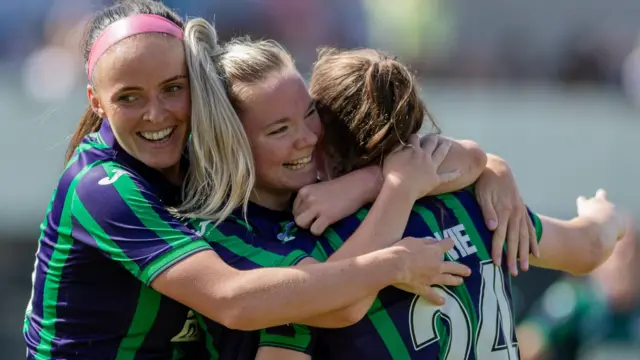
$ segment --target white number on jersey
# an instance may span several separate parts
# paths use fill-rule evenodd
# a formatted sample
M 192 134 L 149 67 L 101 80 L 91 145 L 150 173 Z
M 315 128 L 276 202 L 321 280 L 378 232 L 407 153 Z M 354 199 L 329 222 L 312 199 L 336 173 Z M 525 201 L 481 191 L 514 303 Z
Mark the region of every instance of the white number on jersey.
M 422 297 L 416 296 L 411 305 L 409 316 L 411 334 L 414 348 L 418 350 L 439 340 L 442 334 L 438 333 L 436 324 L 440 317 L 448 322 L 451 334 L 449 341 L 442 350 L 445 360 L 467 359 L 471 350 L 472 341 L 476 346 L 476 360 L 518 360 L 518 352 L 517 343 L 513 343 L 514 327 L 513 316 L 509 304 L 503 277 L 500 271 L 491 261 L 481 263 L 480 270 L 482 278 L 480 301 L 480 310 L 477 334 L 472 334 L 470 317 L 461 301 L 449 289 L 437 287 L 438 293 L 445 298 L 445 306 L 434 306 Z M 500 346 L 498 342 L 501 333 L 507 344 Z

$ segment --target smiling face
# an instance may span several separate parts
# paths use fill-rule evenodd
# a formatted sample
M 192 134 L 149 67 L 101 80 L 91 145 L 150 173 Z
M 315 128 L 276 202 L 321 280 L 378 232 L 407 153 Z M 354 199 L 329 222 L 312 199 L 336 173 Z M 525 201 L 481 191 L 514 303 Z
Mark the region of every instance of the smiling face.
M 321 132 L 321 124 L 313 102 L 307 91 L 305 84 L 301 76 L 295 68 L 288 67 L 282 71 L 275 72 L 262 81 L 245 89 L 239 115 L 251 144 L 256 170 L 256 184 L 255 189 L 256 198 L 261 203 L 273 201 L 280 203 L 288 201 L 293 192 L 317 180 L 317 169 L 313 154 L 317 142 Z
M 159 170 L 168 175 L 177 173 L 179 161 L 187 139 L 189 129 L 188 122 L 190 114 L 190 97 L 188 75 L 182 42 L 174 37 L 158 34 L 142 34 L 120 41 L 103 54 L 96 65 L 93 77 L 93 86 L 88 88 L 88 95 L 93 108 L 102 117 L 108 119 L 118 142 L 128 153 L 148 166 Z

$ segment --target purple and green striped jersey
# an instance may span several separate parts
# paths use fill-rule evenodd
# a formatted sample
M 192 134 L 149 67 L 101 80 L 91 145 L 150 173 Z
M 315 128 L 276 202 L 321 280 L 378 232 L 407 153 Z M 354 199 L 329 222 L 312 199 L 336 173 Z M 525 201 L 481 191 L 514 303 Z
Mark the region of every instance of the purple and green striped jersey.
M 513 360 L 519 358 L 512 308 L 510 276 L 504 260 L 502 267 L 495 266 L 490 259 L 492 232 L 485 227 L 480 207 L 471 188 L 453 193 L 424 198 L 416 202 L 403 236 L 445 238 L 454 239 L 455 247 L 445 254 L 447 259 L 462 263 L 472 268 L 472 275 L 464 280 L 464 284 L 456 287 L 438 287 L 438 291 L 447 300 L 444 306 L 433 306 L 421 297 L 390 287 L 381 290 L 366 316 L 359 322 L 346 328 L 334 329 L 311 328 L 299 325 L 277 327 L 261 330 L 260 346 L 280 347 L 308 354 L 314 359 L 380 359 L 407 360 L 411 359 L 470 360 Z M 320 240 L 313 236 L 309 239 L 304 237 L 305 231 L 300 230 L 296 239 L 288 243 L 314 255 L 316 259 L 323 261 L 340 247 L 357 228 L 368 212 L 366 208 L 330 227 Z M 534 213 L 528 212 L 534 222 L 539 242 L 542 232 L 540 220 Z
M 266 267 L 281 267 L 294 266 L 309 255 L 305 252 L 286 243 L 295 238 L 297 230 L 291 212 L 285 211 L 274 211 L 250 202 L 245 217 L 239 210 L 216 227 L 210 220 L 192 220 L 192 224 L 220 257 L 229 265 L 240 270 L 248 270 Z M 197 317 L 204 334 L 201 338 L 201 344 L 206 350 L 207 355 L 197 359 L 226 360 L 254 359 L 257 349 L 259 332 L 246 332 L 227 329 L 219 324 L 202 316 Z
M 150 288 L 150 283 L 168 267 L 197 252 L 211 248 L 195 231 L 172 216 L 165 208 L 179 202 L 180 191 L 160 174 L 127 154 L 116 142 L 109 124 L 105 119 L 99 131 L 84 138 L 61 176 L 42 224 L 33 277 L 33 288 L 26 314 L 23 331 L 27 346 L 27 359 L 116 359 L 120 360 L 169 359 L 176 357 L 172 343 L 194 340 L 197 328 L 195 319 L 187 319 L 189 309 Z

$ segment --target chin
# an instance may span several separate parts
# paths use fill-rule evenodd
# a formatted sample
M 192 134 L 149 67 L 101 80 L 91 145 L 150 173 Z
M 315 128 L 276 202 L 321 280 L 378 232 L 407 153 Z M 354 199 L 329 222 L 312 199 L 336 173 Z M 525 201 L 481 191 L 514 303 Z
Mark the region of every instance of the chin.
M 163 170 L 171 168 L 179 164 L 180 160 L 180 154 L 175 156 L 171 156 L 171 158 L 156 159 L 152 158 L 143 160 L 142 161 L 146 165 L 154 169 L 159 170 Z

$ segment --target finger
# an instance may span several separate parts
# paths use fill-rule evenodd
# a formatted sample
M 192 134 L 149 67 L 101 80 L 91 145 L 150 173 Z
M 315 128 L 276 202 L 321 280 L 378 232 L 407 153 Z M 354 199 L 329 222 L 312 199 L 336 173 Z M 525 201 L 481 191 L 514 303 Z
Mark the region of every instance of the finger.
M 518 228 L 520 224 L 519 219 L 510 218 L 507 227 L 507 264 L 510 271 L 513 276 L 517 276 L 518 274 L 517 258 L 518 252 L 518 240 L 519 232 Z
M 322 235 L 328 226 L 330 225 L 328 220 L 323 216 L 318 216 L 320 217 L 316 218 L 310 228 L 310 232 L 315 235 L 318 236 Z
M 606 200 L 606 195 L 607 195 L 605 190 L 601 188 L 597 190 L 595 197 L 600 198 L 598 199 Z
M 291 210 L 294 216 L 301 213 L 300 206 L 302 204 L 303 200 L 302 201 L 302 196 L 300 196 L 300 192 L 299 191 L 295 198 L 293 201 L 293 206 Z
M 448 238 L 438 241 L 435 245 L 436 246 L 438 246 L 443 252 L 444 253 L 450 250 L 454 247 L 454 242 L 452 239 Z
M 298 226 L 307 229 L 310 227 L 313 222 L 318 216 L 318 212 L 311 209 L 300 214 L 294 218 L 295 221 Z
M 462 284 L 464 280 L 462 277 L 448 274 L 440 274 L 434 278 L 434 284 L 436 284 L 446 286 L 458 286 Z
M 440 241 L 436 239 L 431 237 L 426 237 L 422 239 L 424 240 L 426 244 L 435 244 L 439 242 Z
M 445 302 L 443 296 L 439 295 L 435 288 L 428 286 L 422 291 L 421 292 L 421 296 L 430 303 L 434 305 L 439 306 L 444 305 Z
M 540 256 L 539 248 L 538 244 L 537 233 L 535 227 L 534 228 L 533 222 L 527 212 L 526 223 L 527 221 L 527 226 L 529 234 L 530 249 L 530 253 L 537 258 L 541 257 Z
M 442 140 L 438 145 L 431 155 L 432 162 L 436 168 L 439 167 L 446 157 L 451 148 L 452 143 L 449 139 L 441 138 Z
M 582 205 L 588 200 L 583 196 L 579 196 L 576 200 L 576 204 L 578 208 L 582 207 Z
M 449 172 L 438 174 L 438 179 L 440 184 L 448 183 L 453 181 L 459 178 L 462 174 L 463 173 L 459 170 L 454 170 Z
M 294 216 L 303 212 L 307 210 L 302 207 L 306 204 L 306 201 L 304 201 L 305 197 L 301 194 L 303 194 L 303 187 L 297 194 L 294 200 L 293 206 L 292 208 L 292 212 Z
M 520 224 L 518 228 L 519 232 L 518 236 L 519 246 L 520 269 L 523 271 L 528 271 L 529 267 L 530 241 L 529 231 L 529 227 L 527 221 L 528 216 L 520 216 Z
M 481 209 L 485 223 L 488 229 L 493 230 L 497 227 L 498 221 L 498 217 L 494 206 L 492 202 L 483 196 L 477 196 L 477 200 L 481 208 Z
M 465 277 L 471 275 L 471 269 L 465 265 L 458 263 L 450 261 L 445 261 L 440 267 L 441 273 L 446 274 L 456 275 Z
M 427 139 L 423 142 L 422 146 L 422 149 L 428 154 L 432 154 L 438 144 L 438 136 L 436 135 L 428 135 L 424 138 Z
M 497 266 L 501 266 L 502 259 L 503 247 L 505 242 L 507 226 L 508 222 L 508 215 L 504 213 L 498 215 L 497 226 L 494 232 L 492 240 L 492 258 L 494 262 Z

